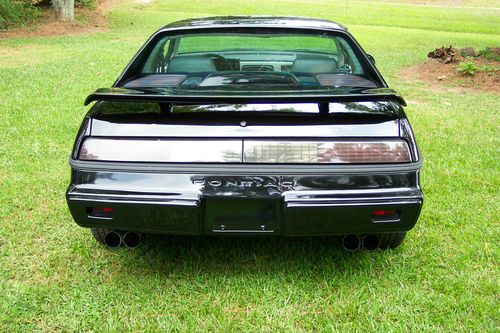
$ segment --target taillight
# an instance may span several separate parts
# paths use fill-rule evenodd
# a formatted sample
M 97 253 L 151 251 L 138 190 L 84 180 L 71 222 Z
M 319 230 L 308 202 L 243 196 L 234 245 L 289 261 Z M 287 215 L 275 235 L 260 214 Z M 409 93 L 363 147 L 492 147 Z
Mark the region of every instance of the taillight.
M 113 208 L 111 207 L 87 207 L 87 214 L 89 217 L 107 219 L 111 219 L 113 216 Z
M 164 140 L 142 139 L 122 139 L 100 138 L 87 138 L 83 143 L 78 158 L 82 160 L 111 161 L 144 162 L 241 162 L 241 140 Z
M 295 141 L 259 141 L 245 140 L 244 149 L 244 161 L 248 163 L 307 163 L 316 164 L 373 163 L 394 163 L 411 162 L 411 157 L 408 145 L 404 140 L 368 141 Z
M 340 164 L 397 163 L 412 162 L 408 144 L 404 140 L 396 139 L 376 141 L 360 140 L 301 141 L 283 140 L 243 140 L 239 139 L 221 140 L 185 140 L 120 139 L 102 138 L 87 138 L 82 145 L 78 158 L 82 160 L 139 162 L 176 162 L 185 163 L 194 162 L 213 163 L 217 162 L 236 163 L 303 164 Z
M 399 222 L 400 220 L 399 212 L 396 210 L 374 210 L 372 213 L 372 218 L 373 222 L 377 223 L 392 222 Z

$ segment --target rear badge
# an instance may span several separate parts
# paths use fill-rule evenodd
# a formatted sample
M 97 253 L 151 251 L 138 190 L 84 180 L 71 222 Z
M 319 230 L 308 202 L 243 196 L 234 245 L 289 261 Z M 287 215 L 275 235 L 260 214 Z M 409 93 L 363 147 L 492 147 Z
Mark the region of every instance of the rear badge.
M 245 127 L 247 125 L 246 121 L 241 121 L 240 124 L 241 127 Z

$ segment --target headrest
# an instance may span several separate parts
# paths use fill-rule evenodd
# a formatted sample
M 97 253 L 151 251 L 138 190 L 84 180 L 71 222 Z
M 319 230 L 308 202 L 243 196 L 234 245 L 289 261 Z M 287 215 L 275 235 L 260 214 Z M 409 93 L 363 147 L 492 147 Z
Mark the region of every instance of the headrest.
M 311 57 L 309 58 L 297 58 L 294 62 L 291 67 L 291 71 L 295 73 L 309 73 L 313 74 L 330 73 L 337 71 L 338 67 L 337 61 L 335 59 L 327 58 L 318 58 Z
M 215 64 L 211 58 L 203 56 L 176 56 L 171 59 L 168 65 L 167 70 L 168 73 L 196 73 L 215 72 L 216 70 Z

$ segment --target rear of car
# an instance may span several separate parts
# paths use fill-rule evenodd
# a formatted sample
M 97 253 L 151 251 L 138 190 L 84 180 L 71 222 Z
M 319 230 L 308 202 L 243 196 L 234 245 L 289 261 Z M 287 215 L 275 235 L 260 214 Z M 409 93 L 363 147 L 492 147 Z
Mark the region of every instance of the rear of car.
M 97 101 L 86 116 L 76 140 L 71 160 L 72 178 L 67 193 L 68 204 L 75 221 L 81 226 L 91 228 L 98 239 L 110 245 L 120 244 L 127 237 L 129 245 L 137 245 L 138 233 L 154 233 L 196 235 L 276 235 L 293 236 L 348 235 L 343 241 L 347 249 L 356 249 L 363 239 L 367 248 L 398 246 L 407 231 L 415 226 L 422 204 L 422 194 L 419 183 L 420 158 L 411 128 L 402 108 L 403 100 L 389 89 L 365 53 L 345 30 L 336 27 L 320 28 L 290 20 L 298 26 L 285 28 L 271 20 L 255 22 L 248 19 L 214 24 L 189 24 L 162 30 L 153 36 L 139 52 L 111 89 L 99 91 L 89 97 L 88 102 Z

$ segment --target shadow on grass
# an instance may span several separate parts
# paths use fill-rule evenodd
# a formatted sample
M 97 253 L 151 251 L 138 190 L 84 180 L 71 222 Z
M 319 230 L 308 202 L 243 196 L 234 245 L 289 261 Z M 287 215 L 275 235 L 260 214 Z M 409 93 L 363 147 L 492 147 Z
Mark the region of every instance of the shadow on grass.
M 160 274 L 168 276 L 190 276 L 194 273 L 203 275 L 218 276 L 254 275 L 260 277 L 271 274 L 309 278 L 345 274 L 358 274 L 361 270 L 371 274 L 382 268 L 388 256 L 392 257 L 390 251 L 372 251 L 362 250 L 352 253 L 346 252 L 341 245 L 341 237 L 313 237 L 303 238 L 267 237 L 197 237 L 146 235 L 140 247 L 134 250 L 122 249 L 116 250 L 121 258 L 121 267 L 131 274 Z

